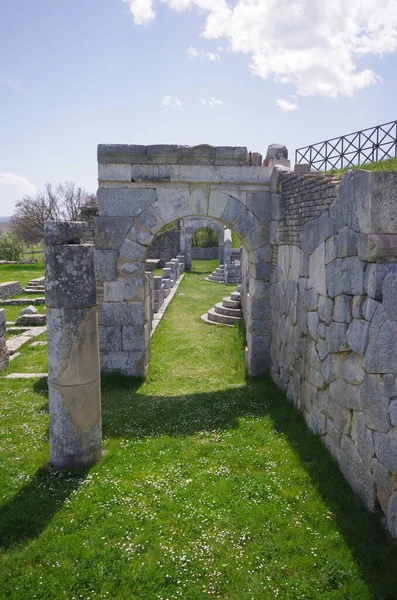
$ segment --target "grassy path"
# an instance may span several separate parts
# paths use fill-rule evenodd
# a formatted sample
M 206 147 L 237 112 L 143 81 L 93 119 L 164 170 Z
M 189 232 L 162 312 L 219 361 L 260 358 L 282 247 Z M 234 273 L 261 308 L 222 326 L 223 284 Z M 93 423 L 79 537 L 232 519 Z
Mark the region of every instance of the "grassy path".
M 227 293 L 224 287 L 202 281 L 213 265 L 196 261 L 194 271 L 187 275 L 153 339 L 151 372 L 145 382 L 112 376 L 103 379 L 103 419 L 105 455 L 100 463 L 88 473 L 71 474 L 52 471 L 47 467 L 48 449 L 46 390 L 44 381 L 0 381 L 0 600 L 33 599 L 198 600 L 210 597 L 226 600 L 298 599 L 391 600 L 397 599 L 397 547 L 384 533 L 375 516 L 368 515 L 358 503 L 320 442 L 308 433 L 299 415 L 267 379 L 246 380 L 242 362 L 243 346 L 239 329 L 205 326 L 199 316 Z

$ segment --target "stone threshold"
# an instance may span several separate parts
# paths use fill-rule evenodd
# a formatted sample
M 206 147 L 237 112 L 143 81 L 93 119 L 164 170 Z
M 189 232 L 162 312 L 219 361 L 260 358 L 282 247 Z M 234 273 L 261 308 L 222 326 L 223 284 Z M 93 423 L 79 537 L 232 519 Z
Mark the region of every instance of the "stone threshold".
M 6 342 L 7 350 L 9 355 L 12 355 L 18 351 L 22 346 L 43 333 L 46 332 L 47 328 L 46 326 L 37 326 L 28 329 L 22 334 L 17 336 L 13 336 L 9 338 Z
M 24 379 L 39 378 L 48 377 L 48 373 L 11 373 L 1 378 L 6 379 Z
M 151 333 L 151 337 L 152 337 L 157 327 L 164 315 L 170 303 L 175 295 L 178 288 L 183 278 L 185 273 L 183 273 L 175 283 L 175 284 L 167 298 L 164 301 L 158 312 L 159 313 L 154 313 L 153 317 Z

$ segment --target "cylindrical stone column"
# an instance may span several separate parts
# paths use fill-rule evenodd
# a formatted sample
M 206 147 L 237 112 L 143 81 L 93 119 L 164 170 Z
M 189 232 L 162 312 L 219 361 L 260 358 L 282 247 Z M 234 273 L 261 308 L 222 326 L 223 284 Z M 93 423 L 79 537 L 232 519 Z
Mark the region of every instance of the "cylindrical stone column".
M 101 405 L 100 370 L 96 300 L 96 286 L 94 262 L 94 246 L 81 243 L 87 223 L 77 222 L 62 222 L 46 221 L 45 226 L 46 304 L 47 312 L 49 410 L 50 420 L 50 460 L 56 468 L 86 468 L 98 461 L 101 455 Z

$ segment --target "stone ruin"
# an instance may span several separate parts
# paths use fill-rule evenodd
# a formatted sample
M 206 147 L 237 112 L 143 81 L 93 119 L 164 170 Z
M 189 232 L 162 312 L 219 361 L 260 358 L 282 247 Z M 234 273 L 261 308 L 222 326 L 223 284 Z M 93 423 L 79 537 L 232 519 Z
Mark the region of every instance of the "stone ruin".
M 301 167 L 297 173 L 290 170 L 285 147 L 270 147 L 264 165 L 257 154 L 248 153 L 246 148 L 200 146 L 196 147 L 99 145 L 98 152 L 99 171 L 98 216 L 95 220 L 95 269 L 104 293 L 95 301 L 94 248 L 80 243 L 79 235 L 69 235 L 49 223 L 46 234 L 48 304 L 50 408 L 52 461 L 58 466 L 89 465 L 100 457 L 100 403 L 98 338 L 95 318 L 98 314 L 101 366 L 104 371 L 145 377 L 149 362 L 151 301 L 149 281 L 144 272 L 148 249 L 156 233 L 172 220 L 192 218 L 213 218 L 239 235 L 243 245 L 241 299 L 247 334 L 245 360 L 249 376 L 268 374 L 302 412 L 310 429 L 319 435 L 339 464 L 342 472 L 369 510 L 382 510 L 391 535 L 397 535 L 397 173 L 346 172 L 341 183 L 335 177 L 309 172 Z

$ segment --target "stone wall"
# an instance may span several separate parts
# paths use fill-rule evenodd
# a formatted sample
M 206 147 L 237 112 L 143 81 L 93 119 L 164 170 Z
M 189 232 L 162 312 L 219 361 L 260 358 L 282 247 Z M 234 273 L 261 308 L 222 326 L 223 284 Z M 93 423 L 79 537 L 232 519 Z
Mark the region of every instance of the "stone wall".
M 372 173 L 360 170 L 347 172 L 339 186 L 334 179 L 321 176 L 287 174 L 276 167 L 271 182 L 274 226 L 272 230 L 273 258 L 270 299 L 271 337 L 271 371 L 273 379 L 303 413 L 310 429 L 320 436 L 339 464 L 343 475 L 371 512 L 380 508 L 386 519 L 389 531 L 397 537 L 397 177 L 397 173 Z
M 14 281 L 16 282 L 10 282 L 0 283 L 0 298 L 4 299 L 9 298 L 14 295 L 22 293 L 23 291 L 18 281 Z
M 177 220 L 174 228 L 170 229 L 156 235 L 149 249 L 148 258 L 159 258 L 161 262 L 159 264 L 160 267 L 164 267 L 165 263 L 171 261 L 171 259 L 179 254 L 180 250 L 180 222 Z
M 212 260 L 219 259 L 219 247 L 206 247 L 208 248 L 200 247 L 192 247 L 191 251 L 191 255 L 193 260 Z

